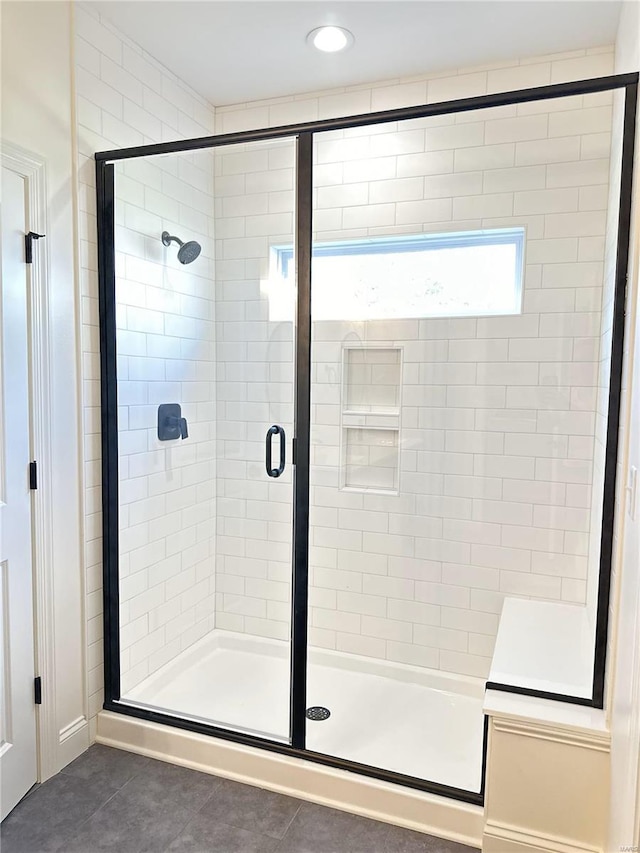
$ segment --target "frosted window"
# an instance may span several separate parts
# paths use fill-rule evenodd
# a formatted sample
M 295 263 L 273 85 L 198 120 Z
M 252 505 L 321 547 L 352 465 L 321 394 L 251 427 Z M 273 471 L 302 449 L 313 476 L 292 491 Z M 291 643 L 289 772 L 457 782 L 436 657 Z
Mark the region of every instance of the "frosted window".
M 521 310 L 524 228 L 380 238 L 314 244 L 312 263 L 312 314 L 314 320 L 352 320 L 518 314 Z M 272 281 L 272 320 L 293 298 L 294 263 L 292 247 L 274 247 L 272 257 L 276 281 Z

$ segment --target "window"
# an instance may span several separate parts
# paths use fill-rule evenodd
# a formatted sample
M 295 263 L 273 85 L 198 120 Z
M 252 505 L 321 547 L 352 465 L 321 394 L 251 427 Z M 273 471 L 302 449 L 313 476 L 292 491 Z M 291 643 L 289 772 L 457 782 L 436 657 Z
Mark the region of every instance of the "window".
M 359 320 L 466 316 L 520 313 L 523 269 L 524 228 L 387 237 L 314 244 L 312 259 L 313 320 Z M 272 260 L 276 266 L 281 293 L 274 297 L 273 308 L 293 299 L 293 246 L 273 247 Z

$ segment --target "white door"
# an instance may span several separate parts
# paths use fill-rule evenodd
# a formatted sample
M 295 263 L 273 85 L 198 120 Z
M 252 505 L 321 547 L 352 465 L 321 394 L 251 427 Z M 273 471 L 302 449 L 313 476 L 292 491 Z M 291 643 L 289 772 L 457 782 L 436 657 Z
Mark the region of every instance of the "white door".
M 25 179 L 6 168 L 2 168 L 0 309 L 0 655 L 2 659 L 2 677 L 0 681 L 0 820 L 5 817 L 37 780 L 34 639 L 32 571 L 31 495 L 29 478 L 30 442 L 28 329 L 29 310 L 27 269 L 24 250 L 24 235 L 28 229 Z

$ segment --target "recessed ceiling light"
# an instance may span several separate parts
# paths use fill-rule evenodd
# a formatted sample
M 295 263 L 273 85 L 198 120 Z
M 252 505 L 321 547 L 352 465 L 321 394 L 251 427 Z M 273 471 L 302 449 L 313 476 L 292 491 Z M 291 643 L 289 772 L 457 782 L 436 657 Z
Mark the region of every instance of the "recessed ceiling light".
M 344 28 L 335 26 L 323 26 L 313 29 L 307 36 L 307 42 L 318 50 L 331 53 L 340 51 L 345 49 L 353 44 L 355 39 L 352 33 L 348 30 Z

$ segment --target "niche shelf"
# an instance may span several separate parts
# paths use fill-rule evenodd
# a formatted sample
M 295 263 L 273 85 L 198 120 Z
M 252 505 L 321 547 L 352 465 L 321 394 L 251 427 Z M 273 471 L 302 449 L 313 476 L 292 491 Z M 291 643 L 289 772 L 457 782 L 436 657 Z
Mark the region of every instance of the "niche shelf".
M 347 427 L 344 430 L 344 488 L 355 490 L 370 490 L 390 492 L 397 492 L 399 475 L 398 454 L 398 429 L 391 429 Z
M 382 347 L 344 347 L 343 352 L 343 412 L 348 413 L 370 413 L 400 415 L 401 353 L 400 348 Z
M 343 359 L 341 401 L 341 487 L 348 490 L 369 491 L 397 494 L 399 487 L 400 407 L 401 401 L 402 350 L 398 347 L 352 345 L 343 347 Z

